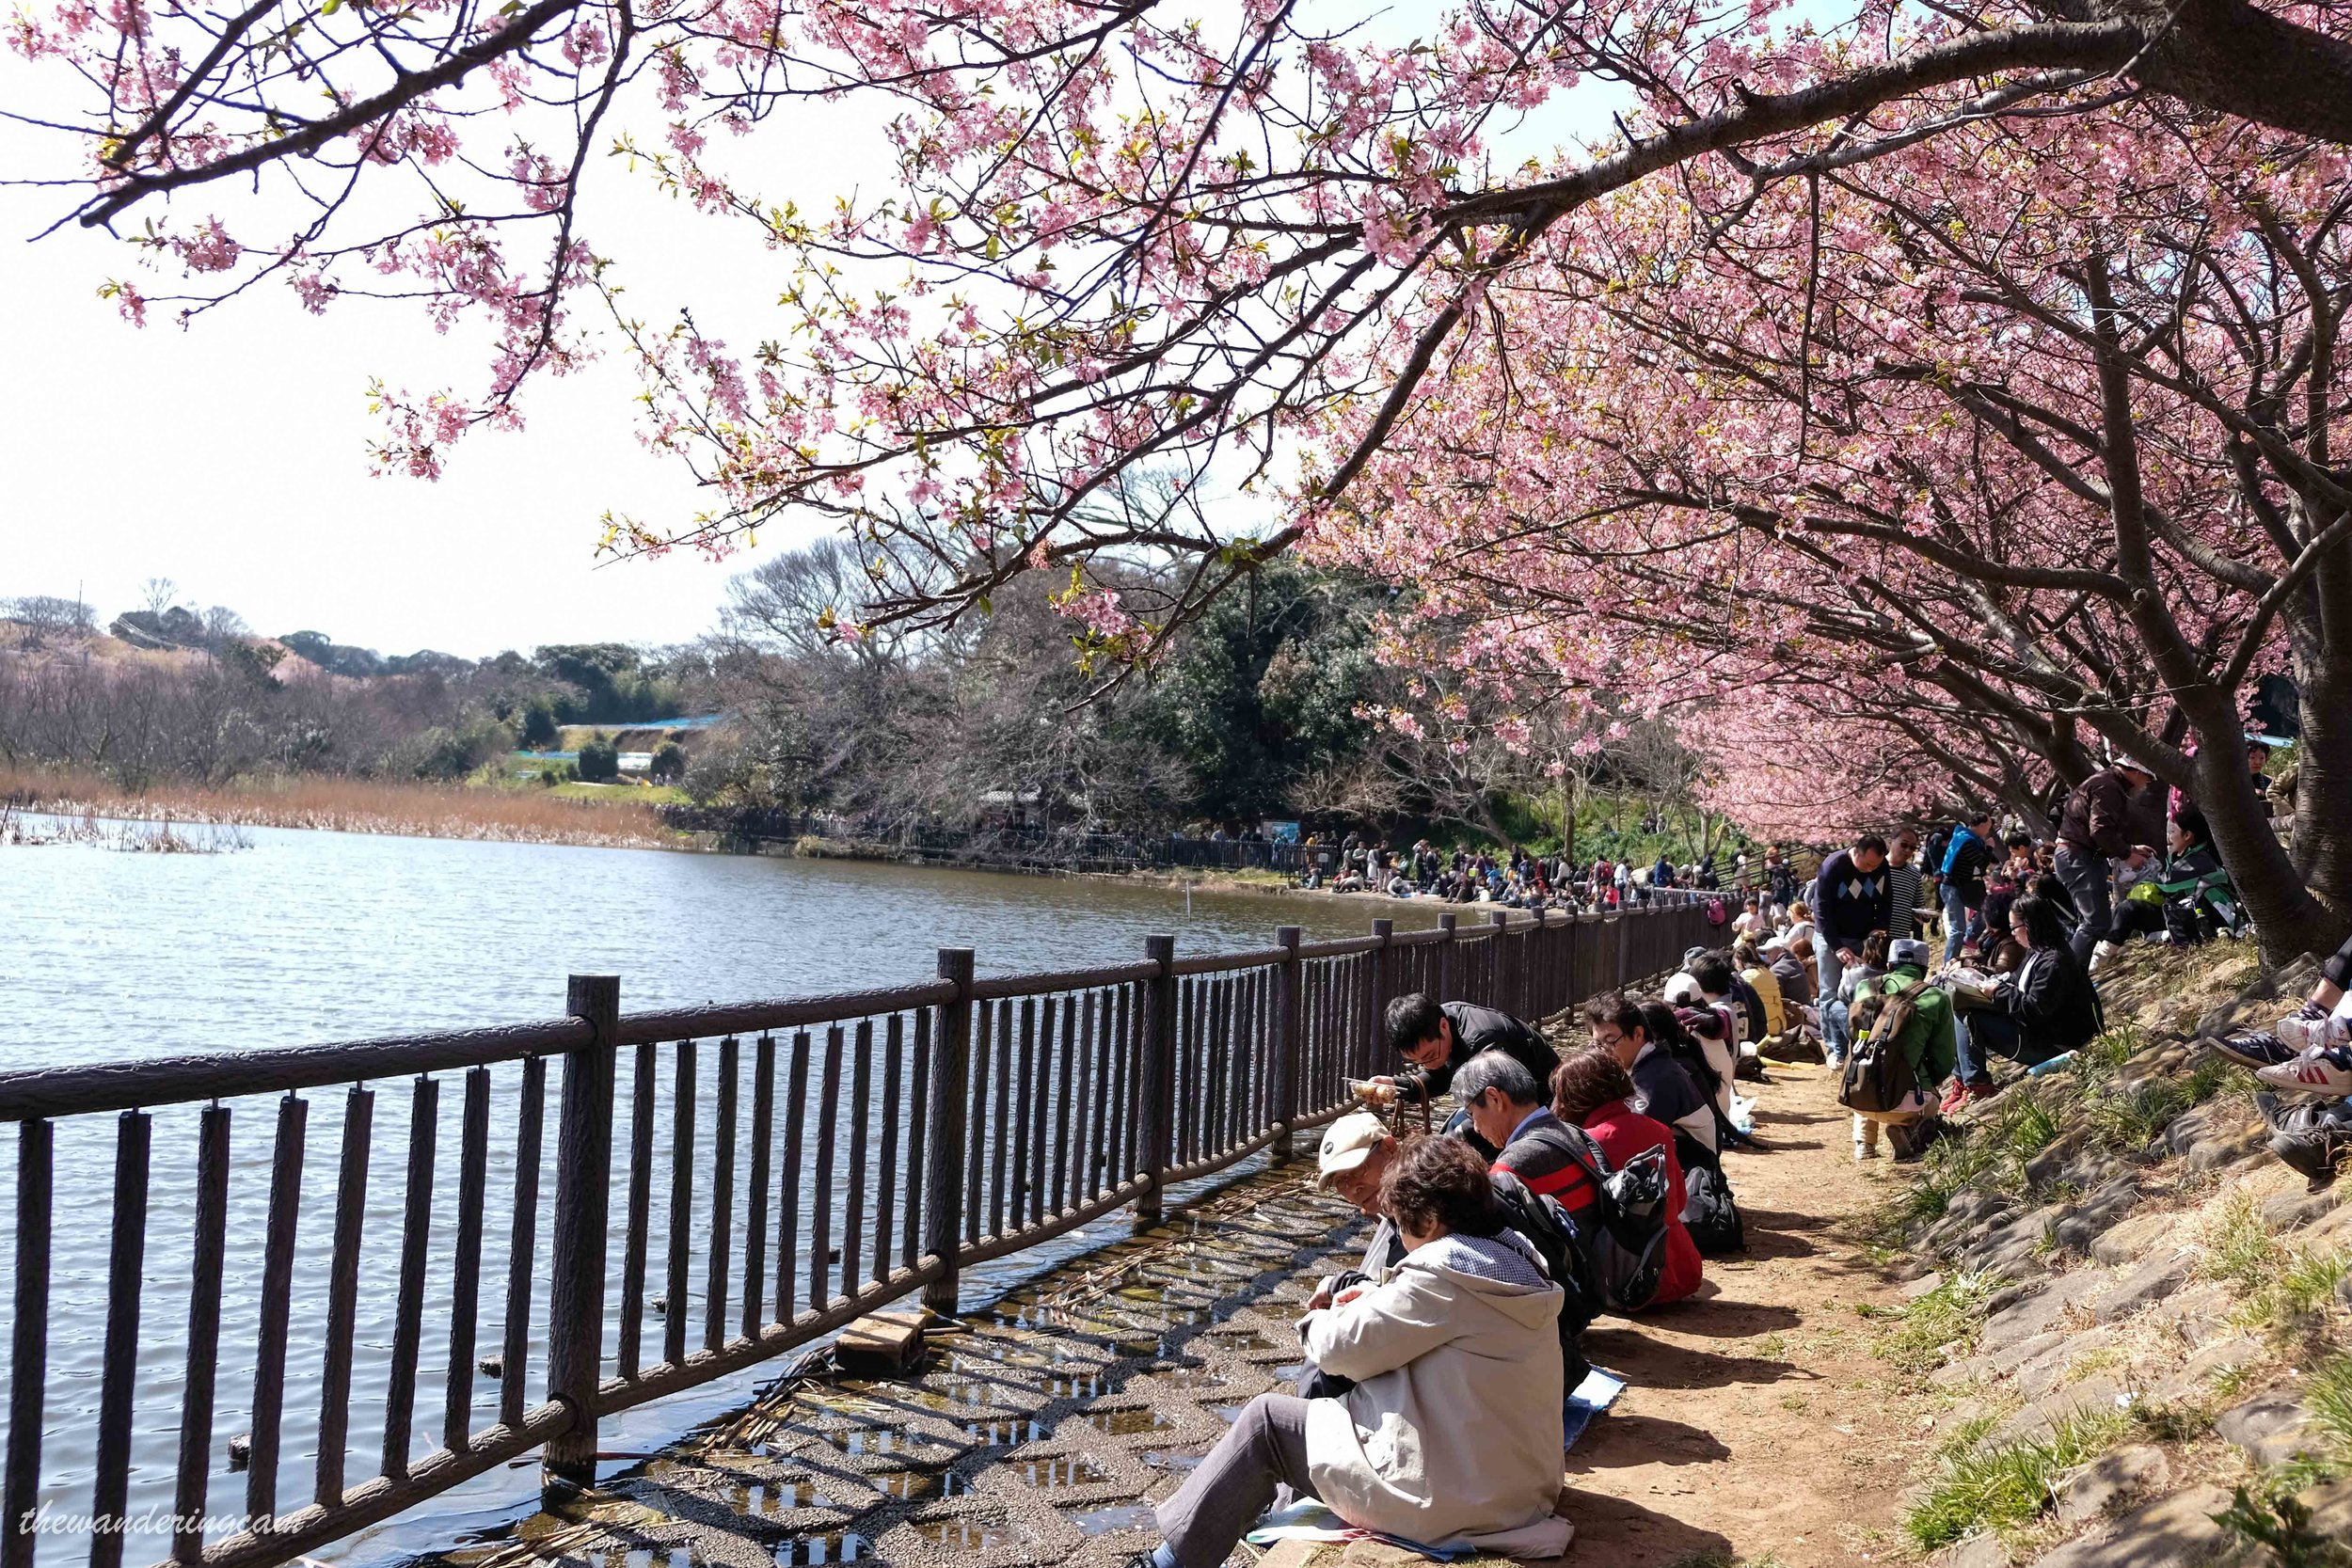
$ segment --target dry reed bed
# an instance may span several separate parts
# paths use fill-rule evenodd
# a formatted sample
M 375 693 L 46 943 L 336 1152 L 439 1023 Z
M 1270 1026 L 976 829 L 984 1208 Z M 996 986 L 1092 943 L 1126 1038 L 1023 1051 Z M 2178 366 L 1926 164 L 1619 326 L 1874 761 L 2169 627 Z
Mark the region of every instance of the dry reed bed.
M 0 797 L 24 810 L 73 817 L 101 816 L 209 825 L 285 828 L 491 841 L 555 843 L 605 847 L 678 847 L 683 840 L 662 825 L 650 805 L 632 801 L 579 801 L 538 793 L 332 777 L 299 777 L 215 787 L 172 784 L 143 792 L 127 791 L 93 773 L 0 768 Z

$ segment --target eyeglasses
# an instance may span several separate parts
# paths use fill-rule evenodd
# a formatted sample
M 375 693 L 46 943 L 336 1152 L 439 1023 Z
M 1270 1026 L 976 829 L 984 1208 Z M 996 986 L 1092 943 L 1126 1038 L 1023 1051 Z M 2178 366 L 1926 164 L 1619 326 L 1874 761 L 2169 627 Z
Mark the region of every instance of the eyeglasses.
M 1606 1035 L 1597 1029 L 1592 1032 L 1592 1041 L 1597 1047 L 1611 1049 L 1623 1042 L 1627 1037 L 1622 1031 L 1612 1031 Z

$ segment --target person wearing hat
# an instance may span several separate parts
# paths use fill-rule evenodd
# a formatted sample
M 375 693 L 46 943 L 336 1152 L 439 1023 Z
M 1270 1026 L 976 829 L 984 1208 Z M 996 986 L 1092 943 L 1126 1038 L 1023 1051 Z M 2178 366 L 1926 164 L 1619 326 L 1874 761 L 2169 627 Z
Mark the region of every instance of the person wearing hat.
M 2078 964 L 2089 964 L 2096 945 L 2113 930 L 2111 863 L 2130 855 L 2133 800 L 2153 785 L 2153 772 L 2139 759 L 2122 755 L 2086 780 L 2067 796 L 2059 816 L 2054 869 L 2078 918 L 2069 944 Z
M 1932 953 L 1925 941 L 1905 938 L 1888 944 L 1886 973 L 1858 985 L 1852 1011 L 1855 1019 L 1870 1021 L 1861 1032 L 1872 1037 L 1883 1037 L 1883 1026 L 1897 1030 L 1895 1041 L 1913 1075 L 1915 1092 L 1903 1105 L 1883 1114 L 1853 1113 L 1854 1159 L 1863 1162 L 1876 1155 L 1882 1125 L 1897 1162 L 1917 1160 L 1937 1133 L 1938 1089 L 1957 1069 L 1957 1037 L 1950 993 L 1926 982 Z M 1888 1006 L 1897 996 L 1909 999 L 1900 1010 Z
M 1317 1187 L 1342 1197 L 1376 1223 L 1359 1267 L 1324 1281 L 1308 1302 L 1309 1311 L 1327 1307 L 1338 1292 L 1355 1284 L 1380 1283 L 1405 1257 L 1405 1247 L 1392 1221 L 1382 1211 L 1378 1202 L 1381 1181 L 1397 1150 L 1397 1141 L 1378 1116 L 1363 1111 L 1337 1117 L 1326 1130 L 1317 1156 Z

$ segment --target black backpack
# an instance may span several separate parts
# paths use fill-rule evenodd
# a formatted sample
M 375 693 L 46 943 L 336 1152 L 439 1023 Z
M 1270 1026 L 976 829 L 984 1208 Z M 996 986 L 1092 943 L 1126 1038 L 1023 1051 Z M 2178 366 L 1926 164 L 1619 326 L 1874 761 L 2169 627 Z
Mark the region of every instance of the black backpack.
M 1718 1257 L 1745 1251 L 1744 1227 L 1728 1182 L 1719 1165 L 1701 1164 L 1685 1167 L 1686 1206 L 1681 1219 L 1701 1254 Z
M 1668 1228 L 1668 1169 L 1663 1148 L 1646 1150 L 1615 1172 L 1608 1171 L 1605 1158 L 1578 1129 L 1570 1151 L 1594 1186 L 1596 1198 L 1581 1223 L 1572 1220 L 1587 1290 L 1599 1309 L 1625 1316 L 1646 1307 L 1655 1296 L 1663 1272 Z
M 1578 1339 L 1602 1307 L 1590 1290 L 1588 1267 L 1583 1260 L 1575 1221 L 1553 1197 L 1534 1193 L 1514 1173 L 1496 1171 L 1491 1178 L 1506 1226 L 1528 1240 L 1542 1259 L 1554 1283 L 1561 1286 L 1565 1295 L 1557 1326 L 1565 1354 L 1575 1351 Z

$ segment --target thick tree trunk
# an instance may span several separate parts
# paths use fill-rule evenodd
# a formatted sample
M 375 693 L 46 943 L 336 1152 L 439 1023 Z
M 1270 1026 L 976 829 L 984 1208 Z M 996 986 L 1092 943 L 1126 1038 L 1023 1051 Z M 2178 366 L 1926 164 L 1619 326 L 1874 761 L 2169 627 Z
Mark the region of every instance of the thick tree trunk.
M 2292 859 L 2306 883 L 2322 901 L 2352 915 L 2352 658 L 2340 654 L 2320 659 L 2296 661 L 2301 734 L 2297 748 L 2296 797 Z
M 2267 806 L 2252 786 L 2233 702 L 2209 692 L 2183 702 L 2191 709 L 2199 744 L 2187 792 L 2202 812 L 2213 833 L 2214 845 L 2253 921 L 2265 966 L 2276 966 L 2306 952 L 2331 952 L 2352 923 L 2315 897 L 2269 825 Z

